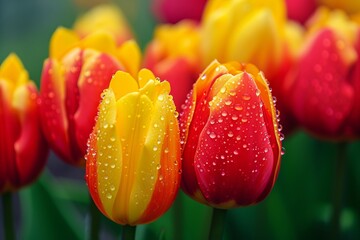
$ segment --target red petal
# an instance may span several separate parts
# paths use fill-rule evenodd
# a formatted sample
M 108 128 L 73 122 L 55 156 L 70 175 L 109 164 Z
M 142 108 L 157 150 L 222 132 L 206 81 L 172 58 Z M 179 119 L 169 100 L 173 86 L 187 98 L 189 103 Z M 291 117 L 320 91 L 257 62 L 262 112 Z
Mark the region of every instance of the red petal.
M 292 74 L 295 76 L 294 83 L 292 87 L 292 108 L 297 119 L 305 126 L 314 133 L 330 137 L 336 137 L 342 134 L 345 121 L 348 117 L 351 110 L 354 99 L 354 92 L 352 87 L 349 83 L 349 70 L 350 66 L 342 57 L 342 50 L 337 42 L 342 41 L 331 30 L 325 29 L 315 38 L 310 47 L 298 64 Z
M 42 133 L 41 128 L 38 105 L 37 104 L 38 95 L 35 86 L 29 83 L 28 88 L 30 93 L 26 108 L 24 113 L 22 113 L 21 124 L 21 134 L 15 144 L 16 156 L 16 164 L 18 172 L 19 182 L 19 187 L 30 183 L 36 179 L 43 169 L 45 165 L 47 159 L 48 147 L 44 137 Z
M 272 118 L 267 111 L 264 113 L 261 100 L 257 93 L 257 88 L 253 78 L 245 72 L 244 75 L 238 75 L 231 89 L 232 95 L 227 92 L 219 93 L 218 97 L 222 99 L 214 111 L 210 113 L 210 116 L 200 136 L 200 140 L 195 157 L 195 169 L 201 191 L 208 202 L 214 206 L 221 206 L 231 201 L 235 201 L 237 205 L 248 205 L 257 202 L 259 198 L 267 187 L 269 182 L 274 183 L 272 178 L 275 162 L 273 148 L 279 146 L 272 146 L 271 138 L 275 131 L 269 132 L 266 125 L 266 121 L 272 122 Z
M 56 86 L 63 84 L 64 80 L 61 78 L 63 77 L 58 68 L 59 64 L 55 61 L 57 60 L 47 59 L 44 64 L 41 81 L 40 100 L 40 112 L 43 131 L 52 149 L 65 161 L 69 163 L 73 163 L 73 160 L 71 152 L 69 148 L 69 138 L 67 134 L 67 126 L 68 126 L 64 103 L 60 93 L 61 89 Z
M 12 109 L 10 100 L 7 96 L 10 91 L 7 87 L 0 82 L 0 166 L 0 192 L 8 191 L 15 186 L 19 186 L 19 178 L 16 165 L 14 144 L 16 140 L 20 134 L 20 125 L 17 113 Z
M 78 84 L 79 90 L 79 103 L 78 108 L 74 116 L 74 126 L 77 142 L 83 157 L 86 152 L 86 146 L 87 140 L 94 126 L 102 91 L 108 87 L 113 74 L 118 70 L 122 70 L 123 68 L 117 60 L 110 56 L 105 54 L 96 54 L 87 58 L 86 56 L 88 54 L 85 50 L 84 57 L 83 67 L 81 71 Z

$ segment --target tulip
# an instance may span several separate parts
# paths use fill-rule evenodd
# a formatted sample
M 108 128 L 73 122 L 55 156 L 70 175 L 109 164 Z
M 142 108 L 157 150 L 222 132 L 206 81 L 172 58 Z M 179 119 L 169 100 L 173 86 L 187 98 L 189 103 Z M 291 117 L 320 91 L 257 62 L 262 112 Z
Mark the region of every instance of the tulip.
M 140 51 L 136 44 L 132 41 L 127 42 L 118 47 L 113 36 L 107 32 L 96 32 L 82 39 L 81 39 L 73 32 L 63 28 L 59 28 L 52 37 L 50 45 L 50 57 L 45 61 L 42 74 L 40 96 L 41 100 L 41 113 L 42 123 L 45 135 L 53 150 L 66 162 L 75 165 L 85 165 L 84 156 L 86 152 L 86 143 L 94 125 L 101 92 L 108 87 L 111 77 L 117 70 L 121 69 L 126 70 L 132 74 L 136 72 L 139 66 L 140 60 Z
M 192 92 L 186 102 L 184 110 L 180 117 L 180 122 L 183 164 L 182 183 L 182 190 L 196 200 L 213 207 L 226 209 L 254 204 L 264 199 L 272 189 L 278 174 L 282 150 L 281 145 L 282 137 L 278 129 L 279 128 L 277 114 L 267 82 L 262 73 L 253 65 L 241 65 L 234 62 L 226 64 L 221 64 L 214 60 L 204 71 L 195 84 Z
M 184 102 L 188 93 L 191 89 L 193 84 L 201 71 L 199 52 L 200 45 L 199 32 L 199 28 L 195 22 L 187 20 L 189 21 L 182 21 L 175 25 L 162 25 L 156 28 L 154 38 L 148 46 L 144 58 L 144 66 L 153 71 L 155 75 L 170 82 L 171 86 L 176 86 L 176 88 L 172 89 L 172 93 L 176 107 L 179 109 Z
M 360 30 L 359 25 L 349 19 L 345 13 L 340 11 L 331 11 L 322 7 L 316 13 L 309 25 L 307 32 L 307 38 L 300 58 L 289 73 L 287 82 L 288 102 L 290 108 L 301 125 L 310 132 L 320 137 L 328 139 L 347 139 L 359 136 L 360 108 L 359 102 L 360 90 L 360 79 L 359 75 L 360 63 L 359 59 L 360 49 Z
M 113 76 L 108 89 L 103 92 L 96 123 L 89 139 L 86 166 L 86 179 L 90 193 L 99 210 L 112 221 L 125 225 L 136 225 L 151 222 L 163 214 L 171 205 L 179 188 L 181 171 L 179 130 L 177 120 L 177 115 L 172 98 L 169 94 L 170 86 L 167 81 L 160 82 L 148 69 L 144 69 L 139 72 L 137 80 L 125 72 L 119 71 Z
M 34 181 L 42 171 L 46 162 L 48 150 L 46 142 L 41 130 L 38 105 L 38 93 L 35 84 L 29 80 L 28 72 L 24 68 L 19 58 L 14 54 L 10 54 L 1 65 L 0 70 L 0 123 L 0 151 L 1 155 L 0 160 L 0 192 L 2 193 L 16 190 Z
M 92 9 L 77 19 L 75 23 L 73 28 L 76 33 L 80 36 L 85 37 L 99 30 L 107 31 L 115 37 L 117 45 L 120 45 L 126 41 L 132 39 L 132 33 L 128 24 L 121 10 L 114 5 L 105 5 L 100 5 Z
M 202 15 L 203 10 L 207 1 L 208 0 L 185 0 L 181 1 L 173 0 L 154 0 L 152 5 L 153 11 L 160 21 L 171 23 L 176 23 L 180 21 L 185 19 L 189 19 L 199 21 Z
M 348 13 L 349 14 L 355 14 L 360 13 L 360 1 L 356 0 L 344 0 L 340 1 L 336 0 L 318 0 L 320 6 L 321 5 L 326 6 L 330 8 L 336 9 L 340 9 Z
M 297 21 L 301 23 L 305 23 L 315 11 L 317 6 L 317 0 L 286 0 L 287 14 L 290 19 Z

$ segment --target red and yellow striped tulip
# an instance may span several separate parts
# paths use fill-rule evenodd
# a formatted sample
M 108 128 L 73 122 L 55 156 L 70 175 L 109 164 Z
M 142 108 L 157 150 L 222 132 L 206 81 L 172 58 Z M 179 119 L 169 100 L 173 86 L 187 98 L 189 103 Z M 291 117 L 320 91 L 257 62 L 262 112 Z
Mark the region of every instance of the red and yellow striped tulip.
M 103 92 L 96 124 L 89 139 L 86 160 L 86 179 L 90 193 L 96 205 L 104 215 L 115 222 L 125 225 L 136 225 L 151 222 L 163 214 L 171 205 L 177 193 L 180 183 L 181 164 L 180 159 L 180 142 L 177 115 L 170 91 L 170 85 L 167 81 L 160 82 L 148 69 L 144 69 L 139 72 L 137 80 L 125 72 L 118 71 L 111 80 L 109 88 Z
M 198 24 L 192 21 L 183 21 L 173 25 L 162 25 L 156 28 L 154 38 L 147 48 L 144 58 L 144 66 L 153 71 L 155 75 L 170 82 L 171 85 L 176 87 L 172 89 L 172 94 L 178 110 L 184 102 L 188 93 L 191 89 L 198 76 L 201 71 L 201 62 L 199 54 L 200 46 L 200 41 L 199 28 Z
M 117 47 L 116 41 L 113 36 L 107 32 L 100 31 L 89 35 L 81 40 L 73 31 L 62 28 L 58 28 L 51 39 L 50 48 L 50 57 L 45 61 L 42 74 L 40 95 L 41 99 L 41 112 L 42 122 L 46 137 L 52 148 L 62 159 L 69 163 L 76 165 L 83 165 L 86 151 L 86 143 L 94 125 L 101 92 L 108 87 L 112 76 L 116 71 L 122 69 L 134 74 L 137 72 L 140 64 L 140 51 L 137 45 L 133 41 L 129 41 Z
M 38 93 L 35 84 L 29 80 L 28 72 L 24 68 L 19 58 L 14 54 L 10 54 L 1 65 L 0 70 L 0 166 L 0 192 L 12 191 L 24 186 L 34 181 L 41 172 L 45 165 L 48 151 L 47 145 L 41 129 L 38 105 Z
M 226 64 L 221 64 L 214 60 L 205 70 L 195 84 L 192 93 L 186 101 L 184 111 L 180 117 L 180 123 L 183 161 L 182 188 L 186 193 L 199 202 L 218 208 L 230 208 L 254 204 L 264 199 L 272 189 L 279 171 L 281 155 L 281 136 L 278 123 L 277 114 L 267 82 L 262 73 L 253 65 L 241 65 L 234 62 Z

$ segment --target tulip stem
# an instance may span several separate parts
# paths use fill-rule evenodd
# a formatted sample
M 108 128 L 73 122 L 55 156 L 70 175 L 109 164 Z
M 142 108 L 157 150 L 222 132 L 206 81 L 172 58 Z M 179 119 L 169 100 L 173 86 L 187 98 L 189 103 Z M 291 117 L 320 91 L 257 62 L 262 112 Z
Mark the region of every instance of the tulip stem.
M 218 240 L 222 239 L 222 237 L 224 229 L 226 217 L 226 214 L 227 210 L 225 209 L 213 208 L 213 212 L 212 216 L 210 229 L 209 234 L 209 240 Z
M 335 181 L 333 191 L 333 207 L 331 223 L 332 231 L 332 236 L 337 239 L 341 238 L 340 237 L 340 221 L 342 206 L 343 189 L 345 172 L 346 164 L 346 149 L 347 143 L 343 142 L 338 144 L 338 153 L 336 161 L 336 166 Z
M 122 240 L 133 240 L 135 239 L 136 227 L 137 226 L 124 225 L 122 228 Z
M 91 197 L 90 198 L 90 204 L 89 208 L 90 214 L 89 224 L 90 229 L 87 231 L 89 231 L 89 235 L 87 239 L 92 240 L 97 240 L 99 239 L 100 223 L 100 213 L 96 206 Z
M 5 235 L 5 239 L 8 240 L 13 240 L 15 239 L 15 235 L 13 223 L 12 204 L 12 193 L 10 192 L 6 192 L 8 193 L 4 193 L 2 198 L 3 208 L 3 219 Z

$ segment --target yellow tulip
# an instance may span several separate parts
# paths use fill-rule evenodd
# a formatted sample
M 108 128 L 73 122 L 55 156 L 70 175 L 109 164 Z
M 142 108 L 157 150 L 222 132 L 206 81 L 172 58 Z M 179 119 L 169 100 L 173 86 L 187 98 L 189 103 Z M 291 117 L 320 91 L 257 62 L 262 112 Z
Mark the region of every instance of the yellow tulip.
M 172 97 L 169 93 L 171 88 L 167 81 L 160 82 L 148 69 L 144 69 L 139 72 L 137 81 L 127 73 L 119 71 L 113 76 L 108 89 L 103 92 L 96 123 L 88 143 L 88 147 L 86 167 L 86 179 L 92 198 L 102 213 L 115 222 L 122 224 L 136 225 L 153 221 L 164 213 L 171 205 L 179 188 L 181 168 L 179 130 L 175 108 Z

